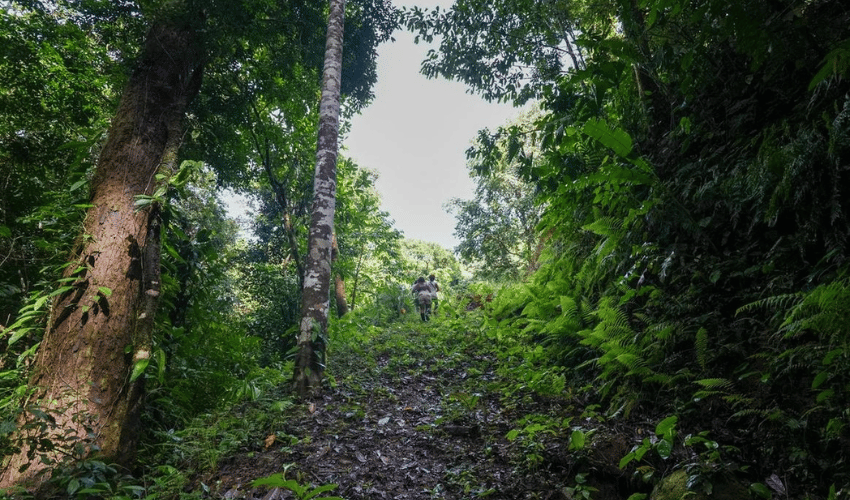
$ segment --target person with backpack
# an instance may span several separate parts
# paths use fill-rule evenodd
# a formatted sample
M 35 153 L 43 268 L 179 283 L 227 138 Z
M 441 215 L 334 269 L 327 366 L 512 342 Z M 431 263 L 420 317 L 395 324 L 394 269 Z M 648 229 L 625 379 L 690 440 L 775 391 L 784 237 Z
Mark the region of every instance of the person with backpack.
M 419 277 L 412 287 L 412 292 L 414 295 L 416 303 L 420 313 L 421 321 L 430 321 L 431 306 L 432 298 L 432 286 L 426 281 L 424 277 Z

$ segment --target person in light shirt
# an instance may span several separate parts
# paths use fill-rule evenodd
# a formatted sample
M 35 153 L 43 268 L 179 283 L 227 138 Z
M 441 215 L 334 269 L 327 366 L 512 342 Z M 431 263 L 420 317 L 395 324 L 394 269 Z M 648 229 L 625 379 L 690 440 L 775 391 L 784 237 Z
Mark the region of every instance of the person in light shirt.
M 426 282 L 425 277 L 419 277 L 412 287 L 412 292 L 415 296 L 420 315 L 422 321 L 430 321 L 430 317 L 432 296 L 432 288 L 429 282 Z

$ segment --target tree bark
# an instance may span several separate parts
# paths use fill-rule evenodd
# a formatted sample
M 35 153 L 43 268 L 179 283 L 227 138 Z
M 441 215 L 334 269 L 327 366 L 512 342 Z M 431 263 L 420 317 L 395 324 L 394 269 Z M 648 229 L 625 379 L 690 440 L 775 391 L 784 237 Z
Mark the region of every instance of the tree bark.
M 134 365 L 144 366 L 150 357 L 152 335 L 160 288 L 160 230 L 157 203 L 138 211 L 134 205 L 136 195 L 152 195 L 157 187 L 157 173 L 169 174 L 175 166 L 183 128 L 182 121 L 188 105 L 199 89 L 202 70 L 193 30 L 160 23 L 149 30 L 140 64 L 126 86 L 92 180 L 91 205 L 79 243 L 64 276 L 76 278 L 68 289 L 55 298 L 49 323 L 36 359 L 30 385 L 37 390 L 25 407 L 36 407 L 55 418 L 46 436 L 38 432 L 39 418 L 26 411 L 20 421 L 21 450 L 7 466 L 0 478 L 0 487 L 19 486 L 36 487 L 45 480 L 46 466 L 41 459 L 62 460 L 73 446 L 83 444 L 79 458 L 95 453 L 103 460 L 127 466 L 134 460 L 144 391 L 144 376 L 133 375 Z M 59 449 L 51 450 L 37 439 L 47 437 Z
M 334 221 L 336 186 L 336 167 L 338 140 L 344 19 L 344 0 L 330 0 L 325 58 L 324 64 L 314 188 L 314 196 L 303 287 L 301 318 L 298 340 L 298 351 L 294 372 L 294 389 L 302 397 L 320 390 L 325 364 L 331 269 L 331 250 Z
M 673 128 L 670 105 L 666 99 L 664 91 L 655 75 L 650 70 L 651 52 L 646 31 L 644 16 L 636 0 L 620 0 L 620 20 L 627 39 L 633 43 L 644 62 L 634 65 L 633 69 L 640 99 L 644 106 L 649 122 L 649 128 L 648 132 L 649 142 L 655 142 Z

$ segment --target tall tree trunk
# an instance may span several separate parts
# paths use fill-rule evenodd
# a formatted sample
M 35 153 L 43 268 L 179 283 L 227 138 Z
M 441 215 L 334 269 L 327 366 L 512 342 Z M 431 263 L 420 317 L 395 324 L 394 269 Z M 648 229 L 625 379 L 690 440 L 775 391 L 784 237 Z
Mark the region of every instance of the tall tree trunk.
M 665 135 L 673 126 L 670 105 L 666 99 L 665 92 L 651 68 L 652 52 L 649 44 L 644 15 L 636 0 L 620 0 L 620 21 L 627 39 L 635 46 L 642 59 L 640 63 L 635 64 L 633 69 L 640 99 L 643 104 L 649 123 L 648 137 L 652 143 Z
M 337 317 L 343 317 L 349 310 L 346 298 L 345 282 L 341 273 L 337 270 L 334 274 L 335 303 L 337 312 Z M 334 264 L 338 261 L 339 251 L 338 243 L 335 232 L 332 237 L 332 264 Z
M 284 231 L 285 231 L 290 248 L 290 257 L 295 265 L 301 288 L 303 288 L 304 270 L 298 246 L 297 236 L 292 221 L 292 211 L 289 203 L 285 186 L 277 180 L 272 169 L 269 148 L 267 145 L 262 162 L 275 195 L 275 199 L 282 213 Z
M 294 372 L 294 389 L 303 397 L 319 391 L 325 365 L 325 352 L 327 333 L 331 269 L 331 251 L 334 222 L 340 100 L 341 86 L 342 48 L 344 25 L 344 0 L 330 0 L 330 5 L 321 97 L 317 155 L 314 184 L 314 196 L 303 287 L 300 329 L 298 339 L 298 352 Z
M 35 414 L 25 413 L 21 421 L 22 450 L 8 464 L 0 479 L 0 488 L 14 485 L 37 486 L 44 481 L 42 457 L 60 461 L 62 454 L 45 448 L 37 439 L 45 437 L 61 448 L 83 443 L 83 456 L 96 452 L 104 460 L 126 465 L 134 460 L 143 396 L 143 376 L 134 373 L 134 367 L 145 365 L 150 358 L 151 338 L 160 289 L 160 230 L 157 204 L 138 211 L 134 205 L 136 195 L 152 195 L 157 187 L 156 173 L 170 174 L 175 165 L 183 128 L 181 123 L 188 105 L 199 89 L 202 71 L 192 29 L 163 24 L 153 26 L 148 34 L 141 62 L 126 86 L 92 180 L 91 204 L 77 250 L 64 276 L 76 278 L 69 289 L 56 297 L 48 326 L 39 350 L 30 384 L 37 391 L 26 407 L 36 406 L 56 419 L 47 436 L 39 435 Z M 70 436 L 74 439 L 70 444 L 59 439 Z

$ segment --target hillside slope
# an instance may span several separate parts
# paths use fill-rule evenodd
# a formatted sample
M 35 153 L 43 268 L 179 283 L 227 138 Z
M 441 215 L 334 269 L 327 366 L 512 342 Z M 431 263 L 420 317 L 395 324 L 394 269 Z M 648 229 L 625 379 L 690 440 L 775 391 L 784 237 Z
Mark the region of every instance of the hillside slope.
M 333 382 L 321 397 L 293 405 L 268 424 L 266 435 L 253 438 L 254 446 L 224 460 L 215 472 L 197 478 L 197 485 L 203 484 L 214 498 L 292 498 L 284 488 L 250 486 L 255 479 L 282 473 L 281 477 L 309 487 L 338 484 L 331 494 L 353 499 L 567 498 L 595 488 L 594 499 L 625 499 L 638 488 L 616 464 L 629 451 L 634 431 L 602 430 L 589 412 L 567 392 L 560 397 L 543 395 L 506 378 L 502 367 L 512 359 L 483 336 L 465 329 L 462 323 L 441 318 L 425 326 L 410 321 L 386 330 L 373 329 L 338 342 L 330 357 Z M 582 432 L 582 426 L 598 428 L 595 432 Z

